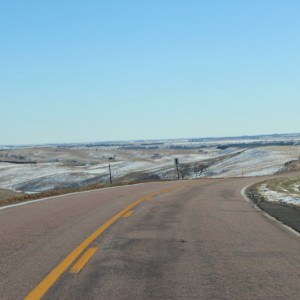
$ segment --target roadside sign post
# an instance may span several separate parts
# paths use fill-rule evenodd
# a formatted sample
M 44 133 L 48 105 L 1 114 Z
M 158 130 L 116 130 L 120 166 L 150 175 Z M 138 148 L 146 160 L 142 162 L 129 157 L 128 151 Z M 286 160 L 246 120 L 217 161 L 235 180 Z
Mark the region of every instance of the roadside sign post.
M 178 158 L 174 158 L 174 161 L 176 168 L 178 180 L 180 179 L 179 172 L 179 159 Z
M 110 184 L 112 184 L 112 178 L 111 171 L 111 167 L 109 163 L 109 172 L 110 180 Z

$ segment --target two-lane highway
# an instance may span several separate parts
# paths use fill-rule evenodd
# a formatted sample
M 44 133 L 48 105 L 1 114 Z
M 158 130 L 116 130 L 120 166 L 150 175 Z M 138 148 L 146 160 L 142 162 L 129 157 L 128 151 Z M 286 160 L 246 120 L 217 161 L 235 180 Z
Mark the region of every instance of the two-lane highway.
M 268 219 L 244 200 L 240 193 L 241 188 L 260 179 L 254 178 L 240 179 L 210 179 L 142 184 L 69 195 L 0 210 L 0 261 L 1 265 L 0 278 L 0 299 L 78 299 L 298 299 L 300 294 L 300 238 L 296 235 Z

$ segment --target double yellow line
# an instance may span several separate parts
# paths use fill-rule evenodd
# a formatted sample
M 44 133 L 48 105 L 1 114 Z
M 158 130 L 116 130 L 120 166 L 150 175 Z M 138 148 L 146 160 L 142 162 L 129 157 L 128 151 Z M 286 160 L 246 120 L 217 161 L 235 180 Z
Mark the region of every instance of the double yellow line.
M 41 298 L 48 290 L 59 278 L 71 265 L 85 250 L 93 241 L 97 238 L 108 228 L 114 223 L 121 217 L 128 212 L 133 208 L 142 202 L 146 200 L 150 200 L 151 198 L 160 194 L 169 192 L 170 190 L 165 189 L 152 194 L 147 195 L 135 201 L 115 215 L 102 225 L 94 232 L 87 238 L 65 258 L 25 297 L 24 300 L 36 300 Z M 91 247 L 82 261 L 79 265 L 87 261 L 94 254 L 97 249 Z M 77 269 L 76 268 L 73 270 L 75 274 Z

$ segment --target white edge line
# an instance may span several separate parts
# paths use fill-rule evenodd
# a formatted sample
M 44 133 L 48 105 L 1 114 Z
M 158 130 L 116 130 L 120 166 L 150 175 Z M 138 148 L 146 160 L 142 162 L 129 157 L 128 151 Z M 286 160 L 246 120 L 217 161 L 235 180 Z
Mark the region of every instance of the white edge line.
M 246 189 L 252 185 L 254 184 L 250 184 L 246 186 L 241 190 L 241 193 L 246 202 L 247 202 L 257 210 L 265 217 L 271 221 L 283 227 L 288 231 L 299 237 L 300 237 L 300 233 L 294 229 L 280 221 L 274 217 L 269 214 L 258 206 L 252 201 L 249 199 L 245 193 Z
M 72 195 L 81 194 L 86 193 L 97 192 L 110 189 L 116 189 L 128 186 L 142 185 L 148 183 L 137 183 L 133 184 L 123 185 L 120 186 L 108 187 L 97 189 L 70 193 L 54 196 L 38 199 L 34 200 L 26 201 L 14 204 L 12 204 L 4 206 L 0 206 L 0 210 L 8 209 L 11 208 L 24 205 L 50 200 L 52 199 L 64 197 Z

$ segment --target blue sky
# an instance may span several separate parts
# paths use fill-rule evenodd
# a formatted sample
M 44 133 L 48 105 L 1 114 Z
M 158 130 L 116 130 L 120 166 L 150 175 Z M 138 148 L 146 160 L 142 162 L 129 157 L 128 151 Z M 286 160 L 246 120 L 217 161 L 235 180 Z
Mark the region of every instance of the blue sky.
M 99 1 L 57 0 L 47 1 L 0 1 L 0 106 L 1 110 L 0 127 L 0 144 L 17 144 L 63 142 L 73 142 L 223 136 L 300 132 L 299 118 L 300 104 L 300 1 L 252 0 L 203 0 Z

